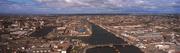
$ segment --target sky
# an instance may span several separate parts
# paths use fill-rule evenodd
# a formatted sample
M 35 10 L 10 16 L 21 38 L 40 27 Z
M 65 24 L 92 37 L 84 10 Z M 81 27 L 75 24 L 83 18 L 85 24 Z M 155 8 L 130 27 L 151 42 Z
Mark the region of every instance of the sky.
M 83 13 L 180 13 L 180 0 L 0 0 L 0 13 L 6 13 L 23 14 L 60 14 Z

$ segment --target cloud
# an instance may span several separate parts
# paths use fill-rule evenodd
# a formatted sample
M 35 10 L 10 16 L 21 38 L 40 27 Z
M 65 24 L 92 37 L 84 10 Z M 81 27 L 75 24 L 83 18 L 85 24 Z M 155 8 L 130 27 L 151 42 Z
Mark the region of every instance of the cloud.
M 54 7 L 58 8 L 67 7 L 86 7 L 97 8 L 102 7 L 100 8 L 106 7 L 104 8 L 111 7 L 143 7 L 147 8 L 148 7 L 152 8 L 159 7 L 169 7 L 179 5 L 179 3 L 175 3 L 179 0 L 34 0 L 37 1 L 39 3 L 40 3 L 47 6 L 48 7 Z
M 15 4 L 19 5 L 34 6 L 32 5 L 36 6 L 36 5 L 40 7 L 42 6 L 47 7 L 61 8 L 68 7 L 80 7 L 84 8 L 82 7 L 97 8 L 101 8 L 105 7 L 103 8 L 114 7 L 123 7 L 121 8 L 126 7 L 146 7 L 144 8 L 151 7 L 149 8 L 156 7 L 167 7 L 178 6 L 180 5 L 180 1 L 178 0 L 17 0 L 19 1 L 15 0 L 0 0 L 0 4 L 3 5 L 1 4 L 6 5 L 11 5 Z
M 167 11 L 165 10 L 170 11 L 174 11 L 175 8 L 175 10 L 180 9 L 180 1 L 178 0 L 0 0 L 0 10 L 1 8 L 0 12 L 3 11 L 2 8 L 5 10 L 13 10 L 15 11 L 20 10 L 24 10 L 25 12 L 28 11 L 36 11 L 40 12 L 44 11 L 51 12 L 64 12 L 66 11 L 71 12 L 75 11 L 73 12 L 85 12 L 83 11 L 91 12 L 89 11 L 96 12 L 114 12 L 129 11 L 133 11 L 131 10 L 137 11 L 135 10 L 140 11 Z

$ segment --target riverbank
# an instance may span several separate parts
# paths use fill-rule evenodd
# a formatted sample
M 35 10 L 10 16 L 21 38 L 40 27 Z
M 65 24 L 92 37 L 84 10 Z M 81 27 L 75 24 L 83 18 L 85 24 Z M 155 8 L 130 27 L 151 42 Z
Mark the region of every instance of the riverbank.
M 93 52 L 107 53 L 103 51 L 107 50 L 105 51 L 107 51 L 113 48 L 117 48 L 112 52 L 107 52 L 110 53 L 118 53 L 116 52 L 115 51 L 115 50 L 119 51 L 121 53 L 121 52 L 126 53 L 133 53 L 133 52 L 123 51 L 120 49 L 125 48 L 130 51 L 135 50 L 134 52 L 138 53 L 143 53 L 140 49 L 132 45 L 130 45 L 125 41 L 122 39 L 117 37 L 112 33 L 106 30 L 99 26 L 92 23 L 92 29 L 93 33 L 92 36 L 88 39 L 89 41 L 90 46 L 89 44 L 89 46 L 85 48 L 83 53 L 95 53 Z M 98 48 L 100 47 L 101 47 L 99 51 Z M 121 46 L 123 47 L 118 47 Z M 108 47 L 110 48 L 105 48 Z

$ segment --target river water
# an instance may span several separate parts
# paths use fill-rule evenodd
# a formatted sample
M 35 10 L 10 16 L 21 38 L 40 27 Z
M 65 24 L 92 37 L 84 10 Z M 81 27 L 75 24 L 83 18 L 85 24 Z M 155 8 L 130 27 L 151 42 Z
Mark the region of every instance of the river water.
M 114 46 L 112 47 L 105 46 L 103 47 L 99 47 L 91 48 L 86 50 L 86 53 L 119 53 L 117 52 L 124 53 L 143 53 L 140 49 L 132 45 L 116 45 L 119 44 L 127 44 L 127 42 L 122 39 L 117 37 L 113 34 L 110 32 L 109 32 L 106 30 L 94 24 L 92 24 L 92 30 L 93 34 L 89 37 L 81 37 L 76 39 L 81 39 L 82 41 L 91 45 L 99 45 L 110 44 L 114 44 Z M 38 37 L 42 37 L 46 35 L 53 30 L 53 27 L 45 27 L 41 29 L 36 31 L 29 36 Z
M 42 28 L 38 30 L 37 30 L 31 34 L 30 35 L 30 36 L 35 37 L 42 37 L 46 36 L 49 32 L 53 31 L 54 27 L 44 27 Z
M 128 43 L 122 39 L 121 39 L 117 37 L 113 34 L 98 26 L 94 24 L 92 24 L 92 33 L 93 31 L 92 37 L 91 35 L 87 41 L 89 44 L 97 45 L 104 44 L 123 44 Z
M 91 48 L 86 51 L 86 53 L 119 53 L 117 52 L 124 53 L 143 53 L 140 49 L 132 45 L 116 45 L 119 44 L 126 44 L 127 42 L 122 39 L 117 37 L 113 34 L 98 26 L 94 24 L 92 24 L 92 30 L 93 32 L 92 36 L 89 37 L 87 41 L 87 42 L 92 45 L 96 45 L 111 44 L 116 44 L 112 47 L 108 47 L 108 46 L 103 47 L 99 47 Z

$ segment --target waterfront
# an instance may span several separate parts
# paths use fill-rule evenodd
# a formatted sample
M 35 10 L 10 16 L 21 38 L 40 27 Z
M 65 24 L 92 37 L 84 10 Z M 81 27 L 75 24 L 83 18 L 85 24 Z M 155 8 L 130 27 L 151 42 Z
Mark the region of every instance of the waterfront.
M 127 43 L 127 42 L 122 39 L 117 37 L 113 34 L 98 26 L 94 24 L 92 24 L 92 29 L 93 33 L 91 37 L 90 36 L 87 42 L 89 42 L 89 44 L 94 45 L 102 45 L 109 44 L 113 44 L 113 46 L 112 47 L 106 46 L 101 46 L 103 47 L 99 46 L 101 47 L 90 48 L 86 50 L 86 53 L 95 53 L 93 52 L 100 53 L 119 53 L 117 52 L 124 53 L 143 53 L 140 49 L 132 45 L 128 45 Z M 125 45 L 123 44 L 127 44 L 127 45 Z
M 60 37 L 57 39 L 62 38 L 77 39 L 79 39 L 88 44 L 91 45 L 94 45 L 93 49 L 90 45 L 89 48 L 87 48 L 86 53 L 95 53 L 93 52 L 102 53 L 119 53 L 117 52 L 126 53 L 135 53 L 133 52 L 138 53 L 143 53 L 140 49 L 132 45 L 128 45 L 127 42 L 122 39 L 117 37 L 113 34 L 104 29 L 99 26 L 92 23 L 92 30 L 93 34 L 89 37 Z M 42 31 L 41 34 L 46 34 L 48 32 L 52 31 L 53 28 L 49 27 L 47 27 L 44 29 L 39 30 Z M 110 44 L 114 45 L 111 47 L 108 45 Z M 37 31 L 35 32 L 33 33 L 40 33 Z M 97 45 L 101 45 L 102 46 L 97 46 Z
M 119 45 L 115 45 L 112 47 L 107 46 L 99 47 L 91 48 L 86 51 L 86 53 L 95 53 L 93 52 L 100 53 L 142 53 L 144 52 L 140 51 L 140 49 L 132 45 L 125 45 L 127 46 Z
M 113 34 L 98 26 L 94 24 L 92 24 L 92 32 L 93 32 L 92 36 L 90 36 L 87 42 L 90 44 L 96 45 L 105 44 L 123 44 L 128 43 L 122 39 L 121 39 L 117 37 Z
M 35 37 L 42 37 L 46 36 L 49 32 L 53 31 L 54 28 L 52 27 L 42 27 L 44 28 L 40 28 L 40 29 L 35 31 L 34 33 L 30 34 L 30 36 Z
M 179 30 L 178 32 L 179 26 L 179 16 L 173 15 L 91 15 L 93 16 L 86 15 L 60 16 L 56 15 L 58 16 L 2 16 L 2 19 L 0 19 L 0 40 L 0 53 L 18 53 L 22 52 L 31 53 L 45 53 L 43 52 L 50 53 L 60 53 L 64 52 L 77 53 L 130 53 L 163 53 L 174 52 L 179 44 Z

